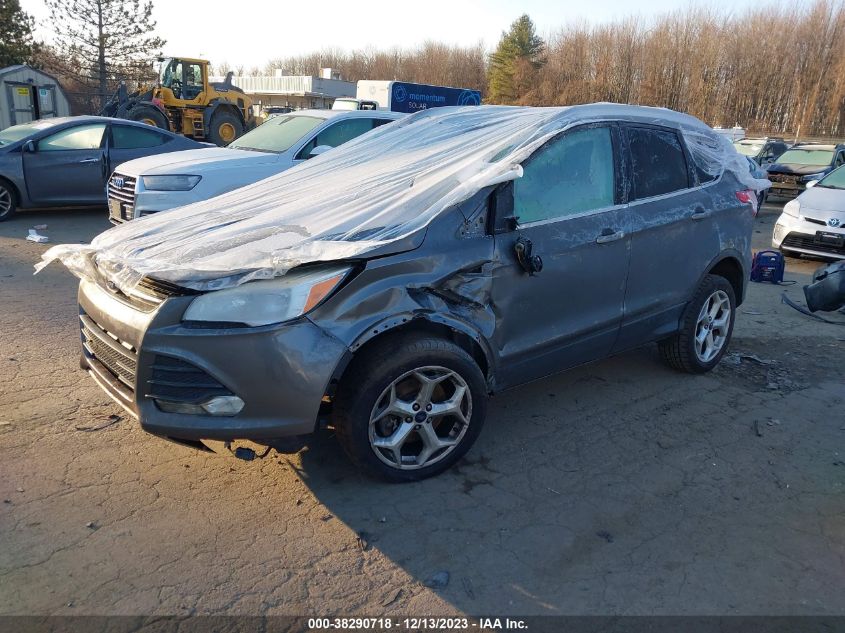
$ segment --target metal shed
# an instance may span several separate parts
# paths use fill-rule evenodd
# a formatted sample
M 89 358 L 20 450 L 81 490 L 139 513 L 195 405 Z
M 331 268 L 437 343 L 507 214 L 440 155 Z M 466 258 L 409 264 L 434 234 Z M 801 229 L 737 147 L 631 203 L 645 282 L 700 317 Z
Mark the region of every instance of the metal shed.
M 70 105 L 67 97 L 56 79 L 48 74 L 26 65 L 16 65 L 0 69 L 0 129 L 38 119 L 70 115 Z

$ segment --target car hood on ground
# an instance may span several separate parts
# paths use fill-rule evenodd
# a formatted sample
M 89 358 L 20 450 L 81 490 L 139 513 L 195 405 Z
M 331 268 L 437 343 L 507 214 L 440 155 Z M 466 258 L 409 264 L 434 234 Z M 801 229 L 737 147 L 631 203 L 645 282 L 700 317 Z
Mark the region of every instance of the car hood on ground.
M 119 172 L 129 176 L 179 174 L 202 174 L 213 170 L 238 168 L 252 165 L 277 163 L 280 158 L 279 154 L 214 147 L 173 152 L 140 158 L 121 164 Z
M 806 190 L 798 198 L 802 208 L 802 214 L 804 208 L 827 212 L 832 212 L 845 213 L 845 190 L 839 189 L 833 189 L 816 186 Z
M 826 171 L 830 169 L 830 165 L 808 165 L 775 163 L 769 166 L 766 170 L 770 173 L 805 175 L 814 174 Z

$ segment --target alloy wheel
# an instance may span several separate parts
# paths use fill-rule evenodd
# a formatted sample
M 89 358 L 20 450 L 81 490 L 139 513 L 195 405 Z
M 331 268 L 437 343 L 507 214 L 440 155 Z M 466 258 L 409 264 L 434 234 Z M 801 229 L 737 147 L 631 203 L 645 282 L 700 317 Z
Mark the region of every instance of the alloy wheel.
M 709 363 L 720 353 L 726 342 L 730 325 L 731 309 L 730 299 L 724 291 L 718 290 L 707 298 L 702 307 L 697 320 L 695 338 L 695 351 L 698 358 L 702 363 Z
M 429 466 L 441 460 L 458 446 L 466 433 L 472 416 L 472 399 L 470 390 L 463 378 L 453 370 L 438 366 L 425 366 L 404 373 L 387 386 L 377 400 L 372 410 L 369 423 L 369 439 L 371 447 L 380 460 L 393 468 L 411 470 Z
M 6 188 L 0 185 L 0 217 L 4 216 L 9 213 L 12 208 L 13 201 L 11 192 Z

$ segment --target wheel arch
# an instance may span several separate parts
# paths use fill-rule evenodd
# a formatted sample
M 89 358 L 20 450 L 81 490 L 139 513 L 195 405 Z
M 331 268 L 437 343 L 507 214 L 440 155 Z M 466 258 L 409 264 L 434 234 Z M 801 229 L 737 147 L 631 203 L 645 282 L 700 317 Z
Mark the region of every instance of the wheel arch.
M 336 368 L 329 382 L 330 392 L 340 384 L 355 360 L 363 357 L 368 351 L 393 338 L 418 334 L 435 336 L 455 343 L 470 355 L 478 365 L 487 382 L 489 392 L 494 384 L 495 365 L 492 352 L 485 338 L 466 323 L 446 316 L 434 314 L 410 315 L 405 314 L 386 319 L 371 327 L 359 335 L 349 347 L 349 352 Z
M 0 182 L 7 184 L 12 195 L 14 199 L 13 201 L 16 207 L 22 207 L 25 201 L 23 197 L 20 189 L 16 183 L 12 179 L 0 174 Z
M 738 253 L 727 252 L 722 254 L 713 261 L 708 268 L 705 273 L 722 277 L 730 283 L 734 291 L 737 305 L 742 305 L 744 298 L 746 286 L 747 288 L 746 272 L 741 259 Z

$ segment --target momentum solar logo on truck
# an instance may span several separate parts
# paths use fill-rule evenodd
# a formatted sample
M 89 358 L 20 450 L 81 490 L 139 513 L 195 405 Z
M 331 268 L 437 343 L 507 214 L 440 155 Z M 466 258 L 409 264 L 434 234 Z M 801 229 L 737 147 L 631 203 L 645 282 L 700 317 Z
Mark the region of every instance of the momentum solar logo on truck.
M 467 105 L 480 105 L 481 97 L 478 91 L 457 88 L 399 82 L 393 82 L 390 109 L 397 112 L 413 112 L 433 107 Z

